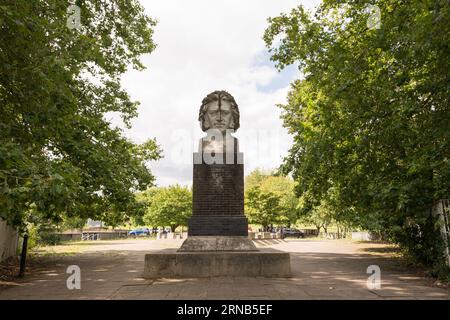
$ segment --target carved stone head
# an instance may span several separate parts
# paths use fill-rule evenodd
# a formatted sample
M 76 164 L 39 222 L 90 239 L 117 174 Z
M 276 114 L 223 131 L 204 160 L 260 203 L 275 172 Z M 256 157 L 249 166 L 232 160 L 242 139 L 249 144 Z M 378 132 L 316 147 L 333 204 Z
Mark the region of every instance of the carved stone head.
M 233 97 L 227 91 L 214 91 L 206 96 L 202 101 L 199 113 L 199 120 L 201 124 L 202 131 L 206 131 L 209 129 L 218 129 L 224 133 L 227 129 L 233 129 L 235 132 L 239 127 L 239 111 L 238 106 Z

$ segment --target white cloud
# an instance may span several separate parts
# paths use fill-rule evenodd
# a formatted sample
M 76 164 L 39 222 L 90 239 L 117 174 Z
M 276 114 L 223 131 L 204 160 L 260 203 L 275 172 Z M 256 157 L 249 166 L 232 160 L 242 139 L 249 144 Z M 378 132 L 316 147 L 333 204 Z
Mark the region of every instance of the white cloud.
M 297 73 L 287 72 L 279 74 L 269 61 L 262 37 L 267 24 L 267 19 L 289 11 L 301 2 L 297 0 L 248 0 L 244 1 L 212 0 L 141 0 L 148 15 L 158 20 L 154 37 L 157 47 L 153 53 L 142 58 L 147 68 L 144 72 L 130 71 L 124 75 L 122 83 L 133 99 L 140 101 L 139 116 L 132 121 L 133 128 L 125 131 L 127 136 L 138 143 L 154 136 L 164 149 L 164 158 L 149 165 L 160 186 L 176 183 L 192 184 L 192 152 L 196 150 L 198 140 L 202 135 L 197 119 L 201 100 L 209 93 L 215 90 L 226 90 L 232 94 L 239 106 L 241 115 L 241 127 L 236 134 L 240 141 L 241 150 L 244 154 L 246 174 L 257 167 L 273 168 L 280 164 L 290 145 L 291 139 L 282 125 L 276 104 L 285 102 L 289 82 L 300 75 Z M 284 86 L 279 88 L 270 84 L 281 77 L 287 77 Z M 310 9 L 320 1 L 302 1 Z

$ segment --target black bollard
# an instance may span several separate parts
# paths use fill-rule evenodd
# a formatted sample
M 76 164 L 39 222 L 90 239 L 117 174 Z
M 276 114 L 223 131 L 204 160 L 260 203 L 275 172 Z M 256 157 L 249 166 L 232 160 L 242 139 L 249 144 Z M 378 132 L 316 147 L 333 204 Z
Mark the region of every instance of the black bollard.
M 25 234 L 23 240 L 22 250 L 21 255 L 20 264 L 19 277 L 23 277 L 25 272 L 26 260 L 27 252 L 28 234 Z

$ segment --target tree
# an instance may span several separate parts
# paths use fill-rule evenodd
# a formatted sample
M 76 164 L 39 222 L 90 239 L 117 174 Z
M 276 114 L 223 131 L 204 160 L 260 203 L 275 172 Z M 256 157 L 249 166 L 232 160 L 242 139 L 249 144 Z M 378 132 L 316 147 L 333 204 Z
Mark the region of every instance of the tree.
M 188 219 L 192 214 L 192 193 L 190 189 L 177 185 L 161 188 L 154 188 L 147 194 L 148 208 L 143 218 L 145 223 L 152 226 L 170 226 L 173 233 L 178 226 L 187 226 Z
M 295 182 L 291 178 L 284 176 L 269 176 L 261 182 L 260 187 L 263 192 L 271 192 L 275 195 L 279 197 L 279 223 L 283 224 L 287 224 L 289 226 L 296 223 L 298 219 L 298 204 L 299 200 L 294 191 L 295 186 Z
M 271 175 L 271 172 L 267 171 L 266 172 L 260 169 L 255 169 L 249 174 L 245 177 L 245 182 L 244 187 L 245 185 L 245 190 L 249 189 L 253 187 L 260 186 L 263 181 L 269 176 Z
M 0 139 L 0 216 L 12 224 L 23 228 L 31 209 L 41 212 L 46 218 L 60 223 L 64 216 L 116 221 L 127 214 L 132 215 L 139 207 L 134 195 L 135 191 L 144 190 L 153 184 L 154 177 L 144 163 L 159 158 L 161 151 L 154 140 L 149 140 L 138 146 L 124 138 L 120 129 L 111 127 L 105 116 L 111 113 L 119 114 L 128 127 L 137 110 L 138 102 L 132 101 L 127 92 L 121 88 L 120 77 L 129 66 L 139 70 L 144 68 L 139 59 L 140 55 L 152 52 L 155 47 L 152 38 L 155 21 L 145 15 L 142 6 L 135 0 L 118 0 L 104 1 L 96 0 L 76 1 L 76 5 L 81 9 L 81 24 L 79 29 L 70 29 L 67 22 L 69 17 L 67 1 L 52 0 L 46 1 L 6 0 L 0 6 Z
M 297 208 L 298 204 L 298 198 L 294 192 L 295 186 L 295 182 L 290 177 L 281 175 L 275 176 L 273 172 L 264 172 L 258 169 L 253 171 L 246 177 L 245 184 L 246 196 L 248 190 L 257 187 L 263 192 L 271 192 L 279 198 L 279 208 L 277 220 L 278 223 L 290 225 L 295 224 L 298 218 L 298 212 Z
M 324 200 L 320 205 L 314 207 L 307 215 L 303 216 L 302 220 L 306 223 L 311 224 L 315 226 L 319 235 L 321 229 L 323 229 L 326 236 L 328 232 L 328 227 L 333 221 L 333 211 Z
M 263 229 L 267 232 L 269 225 L 280 222 L 280 213 L 282 209 L 280 206 L 281 197 L 272 192 L 268 191 L 263 191 L 258 187 L 252 187 L 246 191 L 245 204 L 245 213 L 248 218 L 250 223 L 262 225 Z
M 63 222 L 63 228 L 66 229 L 76 229 L 80 230 L 81 233 L 87 222 L 87 220 L 86 219 L 75 216 L 76 217 L 66 217 Z
M 333 203 L 348 220 L 370 230 L 385 232 L 414 258 L 429 265 L 442 263 L 442 244 L 429 209 L 436 200 L 450 197 L 450 132 L 448 128 L 450 117 L 448 58 L 450 42 L 450 2 L 442 0 L 411 2 L 396 0 L 382 0 L 375 2 L 381 13 L 380 28 L 373 28 L 367 23 L 370 18 L 366 8 L 370 1 L 347 1 L 325 0 L 314 15 L 300 6 L 285 14 L 270 19 L 264 38 L 278 69 L 297 62 L 305 78 L 293 82 L 286 105 L 281 105 L 284 125 L 294 137 L 294 143 L 283 165 L 284 173 L 290 172 L 297 183 L 296 195 L 305 196 L 306 206 L 313 209 L 328 201 L 333 193 Z

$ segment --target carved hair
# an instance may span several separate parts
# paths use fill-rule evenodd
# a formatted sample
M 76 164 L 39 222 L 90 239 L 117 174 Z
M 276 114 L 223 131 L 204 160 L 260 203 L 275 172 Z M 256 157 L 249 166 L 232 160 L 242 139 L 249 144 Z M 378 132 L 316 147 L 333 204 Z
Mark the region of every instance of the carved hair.
M 239 111 L 238 106 L 233 97 L 228 92 L 224 91 L 214 91 L 206 96 L 202 101 L 202 104 L 200 108 L 198 120 L 201 122 L 201 127 L 204 132 L 210 128 L 205 127 L 204 116 L 207 110 L 207 105 L 214 101 L 219 101 L 223 100 L 228 101 L 231 105 L 231 109 L 233 120 L 234 126 L 226 129 L 232 129 L 235 131 L 240 127 L 239 118 Z

